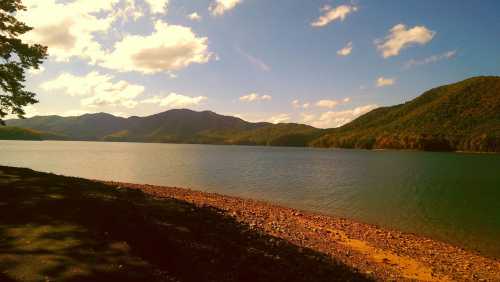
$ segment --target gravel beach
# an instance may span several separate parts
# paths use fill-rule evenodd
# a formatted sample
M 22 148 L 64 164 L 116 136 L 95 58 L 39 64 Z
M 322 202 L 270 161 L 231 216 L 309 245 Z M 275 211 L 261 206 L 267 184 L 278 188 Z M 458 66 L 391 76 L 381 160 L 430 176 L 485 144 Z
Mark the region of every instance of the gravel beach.
M 172 198 L 189 202 L 201 207 L 208 206 L 216 208 L 255 229 L 285 240 L 303 248 L 308 248 L 326 254 L 367 275 L 372 278 L 382 281 L 393 280 L 450 281 L 500 281 L 500 260 L 492 258 L 487 258 L 475 253 L 441 242 L 420 236 L 380 228 L 372 225 L 355 222 L 351 220 L 292 209 L 264 202 L 178 188 L 107 182 L 112 185 L 133 189 L 137 189 L 158 198 Z

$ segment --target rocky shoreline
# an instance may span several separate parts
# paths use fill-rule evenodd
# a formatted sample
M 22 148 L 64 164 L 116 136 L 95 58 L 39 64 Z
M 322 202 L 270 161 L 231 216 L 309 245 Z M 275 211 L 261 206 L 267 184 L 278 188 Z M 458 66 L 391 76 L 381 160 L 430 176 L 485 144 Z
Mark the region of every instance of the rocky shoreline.
M 500 263 L 498 259 L 484 257 L 478 254 L 441 242 L 420 236 L 380 228 L 372 225 L 355 222 L 351 220 L 339 218 L 283 207 L 265 202 L 190 190 L 189 189 L 113 182 L 104 182 L 112 187 L 139 190 L 160 199 L 175 199 L 191 203 L 197 206 L 214 208 L 253 229 L 287 241 L 301 248 L 307 248 L 327 255 L 335 260 L 355 269 L 372 279 L 383 281 L 416 281 L 500 281 Z

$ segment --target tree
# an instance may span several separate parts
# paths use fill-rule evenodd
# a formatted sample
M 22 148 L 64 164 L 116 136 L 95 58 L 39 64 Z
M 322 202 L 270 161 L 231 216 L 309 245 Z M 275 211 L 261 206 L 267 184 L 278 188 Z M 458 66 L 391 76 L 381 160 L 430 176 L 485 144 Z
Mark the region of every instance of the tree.
M 22 107 L 39 102 L 35 98 L 36 94 L 25 90 L 25 70 L 32 68 L 37 69 L 42 62 L 47 56 L 47 47 L 37 44 L 28 44 L 19 39 L 21 35 L 33 29 L 32 28 L 17 20 L 14 15 L 19 11 L 26 10 L 26 7 L 22 5 L 21 0 L 0 0 L 0 102 L 0 124 L 4 124 L 3 118 L 8 114 L 12 114 L 22 118 L 25 113 Z

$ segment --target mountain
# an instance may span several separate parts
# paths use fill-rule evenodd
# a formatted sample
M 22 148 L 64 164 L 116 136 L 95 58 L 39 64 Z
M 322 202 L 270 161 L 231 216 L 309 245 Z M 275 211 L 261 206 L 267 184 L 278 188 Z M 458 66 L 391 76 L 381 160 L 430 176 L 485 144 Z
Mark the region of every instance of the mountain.
M 46 139 L 59 140 L 65 139 L 54 134 L 28 129 L 16 127 L 4 126 L 0 126 L 0 140 L 42 140 Z
M 43 132 L 49 132 L 66 138 L 72 140 L 92 141 L 101 139 L 101 137 L 110 134 L 119 130 L 125 126 L 125 118 L 117 117 L 109 114 L 101 113 L 95 114 L 87 114 L 80 116 L 73 117 L 49 116 L 36 116 L 31 118 L 7 120 L 6 123 L 9 126 L 25 128 Z
M 145 117 L 137 117 L 123 118 L 104 113 L 90 114 L 74 117 L 46 116 L 39 116 L 27 119 L 6 120 L 7 125 L 14 127 L 25 128 L 33 130 L 52 133 L 58 136 L 63 136 L 70 140 L 95 141 L 157 142 L 162 143 L 191 143 L 214 144 L 238 144 L 273 145 L 306 146 L 320 130 L 309 126 L 297 124 L 282 124 L 276 125 L 269 123 L 251 123 L 235 117 L 220 115 L 210 111 L 197 112 L 185 109 L 176 109 Z
M 277 146 L 308 146 L 310 142 L 321 136 L 324 131 L 307 125 L 292 123 L 280 123 L 282 124 L 270 125 L 232 135 L 225 142 L 229 144 L 252 145 Z
M 435 88 L 430 90 L 413 100 L 396 106 L 378 108 L 341 127 L 329 130 L 327 134 L 313 141 L 311 146 L 324 147 L 359 148 L 366 149 L 404 149 L 450 151 L 469 151 L 500 152 L 500 77 L 475 77 L 460 82 Z
M 460 82 L 432 89 L 411 101 L 395 106 L 378 108 L 341 127 L 332 129 L 318 129 L 307 125 L 291 123 L 283 124 L 259 123 L 251 123 L 235 117 L 220 115 L 210 111 L 198 112 L 184 109 L 172 110 L 145 117 L 135 117 L 123 118 L 104 113 L 90 114 L 75 117 L 41 116 L 19 120 L 6 120 L 7 125 L 32 130 L 30 131 L 16 131 L 11 128 L 3 135 L 11 139 L 15 136 L 21 138 L 105 141 L 223 144 L 332 147 L 371 149 L 403 149 L 420 150 L 500 152 L 500 77 L 475 77 Z

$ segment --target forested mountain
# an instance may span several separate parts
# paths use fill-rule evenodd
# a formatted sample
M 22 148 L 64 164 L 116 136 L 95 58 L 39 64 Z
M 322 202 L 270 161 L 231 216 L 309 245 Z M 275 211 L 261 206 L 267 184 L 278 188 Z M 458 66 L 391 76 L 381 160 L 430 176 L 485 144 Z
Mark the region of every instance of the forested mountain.
M 42 132 L 30 129 L 21 128 L 17 127 L 4 126 L 0 126 L 0 140 L 48 140 L 46 139 L 54 140 L 63 140 L 64 138 L 50 133 Z
M 123 118 L 104 113 L 88 114 L 76 117 L 41 116 L 20 120 L 8 120 L 6 125 L 28 129 L 31 131 L 16 131 L 12 128 L 6 129 L 12 133 L 0 135 L 0 139 L 16 139 L 11 136 L 20 136 L 19 139 L 58 139 L 104 141 L 224 144 L 331 147 L 373 149 L 402 149 L 452 151 L 500 151 L 500 77 L 475 77 L 453 84 L 442 86 L 428 91 L 411 101 L 395 106 L 378 108 L 341 127 L 332 129 L 319 129 L 306 125 L 290 123 L 285 124 L 251 123 L 235 117 L 220 115 L 210 111 L 198 112 L 184 109 L 168 111 L 151 116 Z
M 339 128 L 329 130 L 329 133 L 312 142 L 311 146 L 374 149 L 405 149 L 451 151 L 500 151 L 500 77 L 475 77 L 453 84 L 443 86 L 430 90 L 413 100 L 406 103 L 390 107 L 384 107 L 376 109 Z
M 306 146 L 312 138 L 308 136 L 316 136 L 321 130 L 306 125 L 294 124 L 251 123 L 235 117 L 219 115 L 210 111 L 199 112 L 183 109 L 176 109 L 145 117 L 137 117 L 123 118 L 104 113 L 88 114 L 76 117 L 41 116 L 20 120 L 8 120 L 7 125 L 52 133 L 70 140 L 99 141 L 155 142 L 164 143 L 185 143 L 276 145 Z

